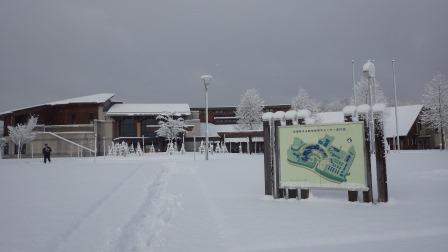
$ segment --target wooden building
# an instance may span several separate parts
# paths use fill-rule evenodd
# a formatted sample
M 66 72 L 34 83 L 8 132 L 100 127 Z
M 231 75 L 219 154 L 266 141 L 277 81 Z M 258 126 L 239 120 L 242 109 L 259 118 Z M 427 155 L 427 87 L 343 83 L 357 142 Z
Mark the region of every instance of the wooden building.
M 6 141 L 3 151 L 3 157 L 7 158 L 17 155 L 18 150 L 9 138 L 7 127 L 26 123 L 31 115 L 38 116 L 37 137 L 31 144 L 25 145 L 21 151 L 24 156 L 39 156 L 42 147 L 44 143 L 48 143 L 53 149 L 53 155 L 60 156 L 67 156 L 80 153 L 84 155 L 92 149 L 95 144 L 95 135 L 100 139 L 111 139 L 111 135 L 108 131 L 105 115 L 109 108 L 115 103 L 111 101 L 114 94 L 108 93 L 104 94 L 98 94 L 56 101 L 0 113 L 0 120 L 4 121 L 3 130 L 3 136 Z M 102 145 L 97 143 L 97 152 L 104 152 L 101 147 Z M 70 141 L 75 142 L 81 146 L 74 145 L 69 143 Z

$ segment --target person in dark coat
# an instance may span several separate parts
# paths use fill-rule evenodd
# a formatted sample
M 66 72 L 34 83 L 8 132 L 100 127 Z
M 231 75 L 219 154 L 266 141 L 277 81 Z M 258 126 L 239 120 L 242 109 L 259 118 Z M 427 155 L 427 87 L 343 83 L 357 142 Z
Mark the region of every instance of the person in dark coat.
M 45 164 L 48 158 L 48 162 L 51 162 L 50 155 L 52 150 L 51 147 L 50 147 L 46 144 L 45 143 L 43 150 L 42 148 L 42 153 L 44 157 L 44 162 Z

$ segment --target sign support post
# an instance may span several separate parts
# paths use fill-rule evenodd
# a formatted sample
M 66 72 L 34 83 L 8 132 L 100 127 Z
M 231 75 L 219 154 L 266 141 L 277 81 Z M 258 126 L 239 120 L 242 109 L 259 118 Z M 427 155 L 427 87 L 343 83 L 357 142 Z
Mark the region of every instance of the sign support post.
M 367 121 L 368 116 L 367 113 L 359 113 L 359 121 L 362 121 L 364 126 L 365 150 L 366 173 L 368 190 L 363 192 L 363 202 L 367 203 L 372 202 L 373 202 L 372 179 L 371 166 L 371 152 L 370 148 L 371 146 L 369 133 L 370 133 L 368 126 L 368 119 Z
M 383 110 L 380 110 L 374 112 L 375 128 L 375 133 L 376 153 L 375 151 L 376 159 L 377 178 L 378 194 L 378 202 L 388 202 L 388 194 L 387 177 L 385 153 L 384 142 L 384 130 L 383 132 L 384 127 L 382 117 L 383 119 Z

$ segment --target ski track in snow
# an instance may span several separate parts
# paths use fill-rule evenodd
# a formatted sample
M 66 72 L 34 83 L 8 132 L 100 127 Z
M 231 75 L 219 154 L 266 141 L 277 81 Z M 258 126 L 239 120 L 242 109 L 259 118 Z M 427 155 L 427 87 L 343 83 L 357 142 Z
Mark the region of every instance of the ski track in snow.
M 152 251 L 154 247 L 156 247 L 160 241 L 157 240 L 160 233 L 169 222 L 172 217 L 173 211 L 176 207 L 177 197 L 173 195 L 166 194 L 167 175 L 169 171 L 169 167 L 166 167 L 162 164 L 154 178 L 147 188 L 146 196 L 144 201 L 136 212 L 126 225 L 119 231 L 118 237 L 112 241 L 112 251 Z
M 119 190 L 129 180 L 137 173 L 140 167 L 131 171 L 124 179 L 114 186 L 112 190 L 94 204 L 83 214 L 65 231 L 52 247 L 54 248 L 49 251 L 60 251 L 61 247 L 70 240 L 73 235 L 81 226 L 84 222 L 88 221 L 89 217 L 98 211 L 104 204 L 107 201 L 111 198 L 113 194 Z

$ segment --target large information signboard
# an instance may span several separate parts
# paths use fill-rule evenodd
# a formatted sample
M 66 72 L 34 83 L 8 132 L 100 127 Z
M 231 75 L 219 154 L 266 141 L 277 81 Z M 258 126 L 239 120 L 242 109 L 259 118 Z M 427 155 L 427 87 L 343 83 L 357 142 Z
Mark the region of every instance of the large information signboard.
M 368 190 L 366 179 L 366 171 L 364 147 L 364 131 L 362 123 L 356 122 L 352 123 L 303 125 L 285 126 L 279 127 L 278 134 L 278 146 L 280 181 L 280 188 L 334 188 L 354 190 Z

